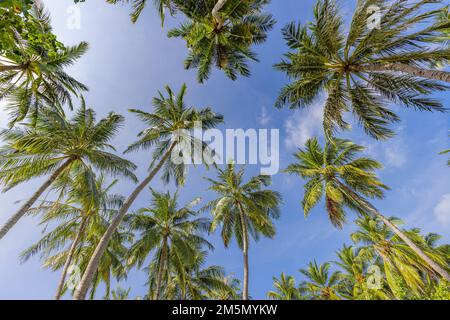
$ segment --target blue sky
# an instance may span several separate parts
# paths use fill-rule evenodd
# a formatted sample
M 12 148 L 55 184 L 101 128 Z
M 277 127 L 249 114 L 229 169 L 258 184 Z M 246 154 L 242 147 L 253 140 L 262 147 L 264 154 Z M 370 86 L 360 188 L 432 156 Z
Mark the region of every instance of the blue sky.
M 91 88 L 86 97 L 88 104 L 95 109 L 100 117 L 113 110 L 127 117 L 126 124 L 114 142 L 119 150 L 124 150 L 144 126 L 126 111 L 131 107 L 151 111 L 151 98 L 167 84 L 177 90 L 185 82 L 188 86 L 187 103 L 199 107 L 212 106 L 215 111 L 224 115 L 226 124 L 221 128 L 280 128 L 280 164 L 283 169 L 292 161 L 292 154 L 308 137 L 321 136 L 321 103 L 320 98 L 311 108 L 302 111 L 278 110 L 273 107 L 278 91 L 288 81 L 283 75 L 272 68 L 286 50 L 279 30 L 291 20 L 308 21 L 312 16 L 312 1 L 273 0 L 268 9 L 278 21 L 267 42 L 256 49 L 261 62 L 251 64 L 252 78 L 239 78 L 235 83 L 216 71 L 205 85 L 197 84 L 195 71 L 184 71 L 183 62 L 187 51 L 182 40 L 166 38 L 167 31 L 180 22 L 169 19 L 163 31 L 155 10 L 149 5 L 136 25 L 129 22 L 128 7 L 119 5 L 113 6 L 98 0 L 91 0 L 81 6 L 81 30 L 72 30 L 67 27 L 67 20 L 70 15 L 71 0 L 43 0 L 52 15 L 55 32 L 65 44 L 75 44 L 81 41 L 89 41 L 91 49 L 70 72 Z M 403 121 L 395 127 L 396 137 L 386 142 L 377 142 L 368 137 L 355 125 L 352 132 L 342 134 L 367 147 L 367 154 L 383 162 L 386 167 L 379 172 L 382 180 L 391 187 L 384 200 L 374 203 L 384 214 L 403 218 L 408 227 L 419 227 L 428 232 L 437 232 L 444 236 L 443 241 L 450 241 L 450 170 L 446 165 L 446 157 L 437 154 L 448 147 L 449 115 L 445 114 L 420 113 L 394 106 Z M 319 263 L 336 258 L 334 254 L 344 243 L 349 243 L 349 234 L 353 230 L 352 215 L 343 231 L 334 229 L 327 219 L 323 205 L 319 205 L 306 220 L 299 206 L 303 193 L 302 180 L 279 173 L 273 177 L 273 188 L 283 194 L 282 218 L 276 222 L 277 234 L 273 240 L 264 239 L 250 245 L 250 259 L 251 273 L 250 294 L 255 298 L 265 298 L 266 292 L 272 289 L 272 277 L 284 272 L 302 279 L 297 271 L 315 258 Z M 18 258 L 20 252 L 39 239 L 40 233 L 36 220 L 28 217 L 20 222 L 0 243 L 0 299 L 49 299 L 53 297 L 59 275 L 43 269 L 37 257 L 21 265 Z M 223 265 L 229 273 L 242 277 L 242 255 L 235 245 L 225 250 L 217 234 L 210 237 L 217 249 L 210 255 L 209 263 Z M 4 222 L 18 206 L 16 201 L 26 199 L 42 181 L 38 179 L 0 196 L 0 223 Z M 202 178 L 206 175 L 214 177 L 215 173 L 199 168 L 191 170 L 187 185 L 181 191 L 180 203 L 185 203 L 200 195 L 207 201 L 213 196 L 205 190 L 207 186 Z M 133 270 L 122 287 L 132 287 L 132 296 L 143 295 L 146 289 L 144 272 Z M 140 166 L 136 174 L 143 178 L 150 156 L 147 152 L 138 152 L 128 157 Z M 135 208 L 146 206 L 150 199 L 149 192 L 144 192 L 135 204 Z M 133 184 L 123 180 L 115 191 L 127 195 Z M 175 189 L 156 181 L 151 185 L 158 190 Z M 448 108 L 449 92 L 438 95 Z M 249 175 L 259 173 L 258 166 L 248 166 Z M 341 2 L 346 9 L 354 2 L 349 0 Z M 0 124 L 4 126 L 6 116 L 1 113 Z M 100 289 L 97 297 L 103 296 Z

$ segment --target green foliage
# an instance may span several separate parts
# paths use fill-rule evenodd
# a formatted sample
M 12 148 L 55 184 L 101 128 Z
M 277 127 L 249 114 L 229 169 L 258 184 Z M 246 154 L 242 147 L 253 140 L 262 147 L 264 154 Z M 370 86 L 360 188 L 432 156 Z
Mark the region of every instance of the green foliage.
M 323 125 L 327 138 L 331 138 L 338 129 L 349 129 L 350 125 L 344 119 L 344 113 L 351 111 L 366 133 L 376 139 L 387 139 L 395 133 L 388 127 L 393 123 L 398 122 L 400 118 L 391 110 L 390 105 L 400 105 L 417 110 L 426 111 L 445 111 L 442 103 L 429 97 L 433 92 L 447 90 L 448 87 L 433 79 L 427 79 L 404 73 L 396 72 L 383 67 L 396 63 L 426 69 L 430 64 L 449 63 L 450 48 L 434 38 L 440 35 L 441 31 L 449 28 L 449 22 L 443 21 L 435 22 L 435 18 L 442 11 L 428 8 L 427 4 L 442 2 L 424 0 L 410 3 L 402 0 L 392 2 L 380 0 L 359 0 L 348 31 L 344 31 L 344 20 L 335 0 L 318 0 L 315 8 L 313 21 L 305 24 L 291 23 L 283 29 L 283 35 L 290 49 L 281 62 L 275 65 L 276 69 L 285 73 L 292 81 L 281 90 L 276 106 L 280 107 L 287 105 L 293 108 L 307 108 L 324 92 L 328 95 L 324 108 L 324 118 Z M 368 9 L 372 4 L 381 8 L 382 18 L 380 28 L 368 28 L 367 24 L 372 13 Z M 435 43 L 431 50 L 428 45 L 431 41 Z

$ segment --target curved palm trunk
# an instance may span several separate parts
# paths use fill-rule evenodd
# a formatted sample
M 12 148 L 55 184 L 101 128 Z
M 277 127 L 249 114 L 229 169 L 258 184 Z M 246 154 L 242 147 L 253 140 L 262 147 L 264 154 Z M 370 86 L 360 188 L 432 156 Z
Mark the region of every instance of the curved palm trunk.
M 64 163 L 50 176 L 48 180 L 43 183 L 42 185 L 24 205 L 0 228 L 0 241 L 9 231 L 28 211 L 32 206 L 38 199 L 53 183 L 63 172 L 66 168 L 72 164 L 73 159 L 69 159 Z
M 218 24 L 217 29 L 221 29 L 223 25 L 223 22 L 222 17 L 221 17 L 219 12 L 223 7 L 226 4 L 227 0 L 218 0 L 212 11 L 212 15 Z
M 357 69 L 361 71 L 391 71 L 404 73 L 418 77 L 430 79 L 437 80 L 450 83 L 450 72 L 420 68 L 405 64 L 399 63 L 391 63 L 387 64 L 367 64 Z
M 398 228 L 385 217 L 372 205 L 368 202 L 358 196 L 351 190 L 346 186 L 340 182 L 338 182 L 353 199 L 370 213 L 374 216 L 378 218 L 385 224 L 401 239 L 421 258 L 436 272 L 442 276 L 446 281 L 450 282 L 450 274 L 442 267 L 431 259 L 412 241 Z
M 164 163 L 168 160 L 172 151 L 177 144 L 173 142 L 168 151 L 163 156 L 158 164 L 142 182 L 135 189 L 124 203 L 116 216 L 112 221 L 108 228 L 100 240 L 89 262 L 81 280 L 74 294 L 74 300 L 84 300 L 88 289 L 92 281 L 94 274 L 98 267 L 101 258 L 107 248 L 107 246 L 114 233 L 122 221 L 125 215 L 138 196 L 153 179 L 162 167 Z
M 81 240 L 83 236 L 84 231 L 87 225 L 88 219 L 87 217 L 83 217 L 79 230 L 72 244 L 62 272 L 55 296 L 55 300 L 60 300 L 64 286 L 67 273 L 75 253 L 77 246 Z
M 159 300 L 162 280 L 165 263 L 167 251 L 167 237 L 164 237 L 162 246 L 161 259 L 159 266 L 157 282 L 157 285 L 155 295 L 155 300 Z
M 244 273 L 243 294 L 243 300 L 248 300 L 249 296 L 249 269 L 248 248 L 248 233 L 247 226 L 245 222 L 245 216 L 244 211 L 240 203 L 238 205 L 240 213 L 240 217 L 241 225 L 243 236 L 242 235 L 243 243 L 243 247 L 244 269 Z

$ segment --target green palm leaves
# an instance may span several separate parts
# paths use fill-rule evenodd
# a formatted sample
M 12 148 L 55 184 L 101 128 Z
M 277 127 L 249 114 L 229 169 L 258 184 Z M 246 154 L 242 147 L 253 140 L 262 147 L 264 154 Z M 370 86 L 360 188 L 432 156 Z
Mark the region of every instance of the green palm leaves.
M 307 269 L 301 269 L 300 271 L 307 279 L 300 284 L 300 292 L 304 294 L 309 298 L 315 300 L 341 300 L 341 298 L 338 293 L 339 293 L 339 288 L 340 272 L 338 271 L 330 272 L 330 263 L 326 263 L 319 265 L 314 261 L 314 263 L 310 263 Z
M 82 105 L 72 119 L 68 119 L 56 111 L 47 109 L 43 110 L 34 127 L 26 125 L 10 130 L 4 130 L 1 134 L 4 144 L 0 152 L 0 182 L 8 189 L 37 177 L 51 175 L 44 183 L 16 214 L 12 216 L 0 230 L 0 239 L 13 227 L 42 194 L 60 177 L 79 167 L 87 168 L 91 166 L 102 171 L 116 176 L 120 175 L 136 180 L 133 171 L 136 165 L 110 152 L 115 150 L 110 143 L 122 125 L 124 118 L 119 115 L 112 113 L 97 123 L 94 110 L 87 108 L 83 100 Z
M 19 32 L 14 33 L 16 40 L 14 49 L 4 52 L 0 52 L 0 100 L 7 99 L 7 109 L 10 114 L 11 126 L 29 116 L 35 123 L 40 112 L 46 107 L 50 106 L 55 109 L 61 111 L 64 103 L 73 109 L 72 95 L 76 96 L 83 91 L 87 90 L 86 86 L 66 73 L 65 69 L 75 63 L 88 50 L 88 44 L 84 42 L 72 47 L 64 47 L 60 49 L 51 51 L 42 44 L 35 44 L 22 38 Z M 49 17 L 41 8 L 35 6 L 33 12 L 38 25 L 45 29 L 41 32 L 51 33 Z
M 307 180 L 302 204 L 306 217 L 312 208 L 323 198 L 325 198 L 326 209 L 330 220 L 335 227 L 342 227 L 346 220 L 346 208 L 361 212 L 361 204 L 356 201 L 354 194 L 359 198 L 365 197 L 372 198 L 382 198 L 383 192 L 387 187 L 379 181 L 373 170 L 381 168 L 381 164 L 371 159 L 357 156 L 365 148 L 346 140 L 335 139 L 322 148 L 319 144 L 317 139 L 309 139 L 306 144 L 305 148 L 294 155 L 298 162 L 287 167 L 286 172 L 297 175 Z
M 181 208 L 178 207 L 178 195 L 171 196 L 170 193 L 158 193 L 152 190 L 153 200 L 149 207 L 140 209 L 137 213 L 131 217 L 129 223 L 132 228 L 141 233 L 140 238 L 130 249 L 130 254 L 129 263 L 134 264 L 142 265 L 149 254 L 154 250 L 156 250 L 153 261 L 148 269 L 150 276 L 157 275 L 155 282 L 156 288 L 152 299 L 160 299 L 162 288 L 167 286 L 170 277 L 169 270 L 173 269 L 183 272 L 186 265 L 191 265 L 199 247 L 205 246 L 212 249 L 212 246 L 201 234 L 208 231 L 210 226 L 208 219 L 198 217 L 198 212 L 192 210 L 200 202 L 199 198 L 195 199 Z M 179 276 L 184 279 L 187 276 L 183 274 Z
M 314 21 L 308 24 L 290 24 L 282 31 L 290 50 L 275 68 L 287 74 L 293 81 L 282 89 L 276 105 L 280 107 L 288 105 L 292 108 L 303 108 L 308 106 L 323 92 L 327 92 L 327 100 L 324 107 L 324 129 L 327 137 L 331 137 L 336 130 L 350 128 L 342 115 L 346 112 L 352 112 L 367 134 L 377 139 L 384 139 L 394 135 L 388 125 L 399 120 L 398 116 L 387 106 L 391 104 L 399 104 L 416 110 L 433 111 L 444 111 L 442 104 L 429 96 L 432 92 L 446 90 L 446 86 L 439 81 L 449 81 L 449 72 L 425 69 L 431 63 L 448 63 L 450 49 L 441 43 L 435 45 L 434 49 L 429 49 L 423 44 L 431 42 L 443 29 L 448 28 L 448 22 L 434 22 L 434 18 L 439 14 L 440 10 L 427 10 L 426 6 L 430 1 L 421 1 L 409 4 L 405 1 L 399 0 L 392 4 L 384 1 L 359 0 L 348 32 L 344 34 L 344 22 L 334 0 L 319 0 L 316 5 Z M 372 13 L 368 8 L 372 5 L 378 6 L 383 14 L 380 28 L 367 28 Z M 420 24 L 431 21 L 425 28 Z
M 282 272 L 279 279 L 274 277 L 273 279 L 274 283 L 275 291 L 271 291 L 267 294 L 268 298 L 275 300 L 297 300 L 301 298 L 300 292 L 298 288 L 296 287 L 295 278 L 291 276 L 287 276 Z
M 212 12 L 216 4 L 217 0 L 208 0 L 201 2 L 193 0 L 179 2 L 178 8 L 188 17 L 189 21 L 169 32 L 168 37 L 179 37 L 185 40 L 190 52 L 185 62 L 185 69 L 198 68 L 198 82 L 204 82 L 210 76 L 211 70 L 214 65 L 219 69 L 223 70 L 226 76 L 235 81 L 238 75 L 249 76 L 250 72 L 247 64 L 249 60 L 257 61 L 256 54 L 250 50 L 253 45 L 262 43 L 266 40 L 268 31 L 272 29 L 275 22 L 271 15 L 262 13 L 262 8 L 270 1 L 227 0 L 218 14 L 214 18 Z M 217 16 L 221 18 L 217 22 Z
M 252 178 L 246 182 L 244 180 L 244 167 L 236 171 L 235 164 L 228 164 L 225 170 L 218 170 L 218 180 L 207 179 L 211 185 L 209 189 L 215 192 L 219 197 L 207 204 L 206 209 L 210 210 L 213 217 L 211 231 L 215 231 L 220 225 L 222 240 L 227 248 L 232 238 L 235 238 L 244 255 L 244 277 L 243 300 L 249 299 L 248 288 L 249 279 L 248 260 L 248 256 L 249 240 L 250 236 L 257 241 L 261 235 L 271 238 L 275 235 L 275 228 L 272 220 L 279 218 L 279 206 L 281 202 L 281 195 L 274 191 L 266 189 L 270 184 L 271 180 L 269 176 L 257 176 Z

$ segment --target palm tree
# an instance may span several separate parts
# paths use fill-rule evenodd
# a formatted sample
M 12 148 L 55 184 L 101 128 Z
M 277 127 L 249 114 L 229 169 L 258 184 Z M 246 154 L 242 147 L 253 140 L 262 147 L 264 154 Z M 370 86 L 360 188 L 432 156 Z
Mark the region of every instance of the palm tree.
M 83 99 L 81 106 L 72 119 L 68 119 L 56 111 L 46 109 L 41 114 L 33 128 L 27 125 L 22 127 L 3 131 L 0 136 L 6 144 L 0 149 L 0 181 L 8 190 L 17 185 L 25 183 L 34 178 L 43 176 L 50 175 L 42 185 L 0 229 L 0 240 L 4 237 L 7 233 L 26 213 L 41 196 L 54 182 L 59 177 L 67 174 L 74 168 L 82 166 L 87 168 L 91 166 L 104 172 L 116 175 L 121 175 L 136 180 L 136 178 L 132 172 L 135 168 L 135 164 L 107 151 L 116 149 L 109 143 L 117 133 L 124 121 L 122 116 L 112 113 L 97 123 L 94 110 L 87 108 Z
M 301 300 L 300 290 L 296 287 L 295 278 L 291 276 L 287 276 L 283 273 L 281 273 L 280 279 L 274 277 L 273 279 L 274 283 L 275 291 L 271 291 L 267 294 L 269 299 L 278 300 Z
M 18 32 L 15 32 L 16 41 L 15 50 L 7 51 L 0 56 L 0 100 L 7 98 L 8 102 L 7 108 L 11 116 L 10 126 L 24 119 L 29 115 L 34 123 L 44 107 L 49 106 L 61 112 L 63 104 L 68 104 L 71 109 L 73 108 L 72 95 L 77 96 L 80 92 L 88 90 L 86 86 L 66 73 L 65 69 L 75 63 L 88 49 L 88 44 L 84 42 L 72 47 L 64 47 L 56 51 L 50 51 L 46 47 L 33 44 L 21 38 Z M 51 33 L 50 18 L 41 6 L 34 5 L 32 12 L 36 21 L 36 25 L 42 28 L 42 34 Z
M 301 294 L 306 294 L 307 297 L 314 300 L 342 300 L 339 295 L 340 285 L 340 276 L 341 274 L 338 270 L 331 273 L 329 271 L 331 264 L 327 262 L 318 266 L 315 260 L 313 263 L 310 263 L 307 269 L 300 269 L 300 273 L 307 277 L 308 280 L 302 282 L 299 289 Z
M 240 292 L 241 283 L 239 279 L 235 278 L 232 274 L 228 276 L 222 276 L 220 279 L 222 285 L 212 289 L 208 291 L 206 296 L 210 300 L 221 300 L 225 301 L 232 300 L 239 300 L 242 295 Z
M 374 171 L 381 168 L 381 164 L 369 158 L 356 158 L 365 148 L 347 140 L 336 139 L 327 142 L 324 149 L 319 145 L 318 140 L 316 138 L 307 140 L 305 149 L 295 154 L 298 163 L 289 165 L 285 172 L 298 175 L 307 180 L 302 206 L 306 217 L 310 211 L 325 195 L 325 204 L 329 218 L 333 225 L 340 228 L 346 220 L 346 207 L 362 215 L 369 214 L 383 222 L 387 226 L 436 272 L 440 274 L 446 280 L 450 279 L 450 275 L 442 266 L 435 262 L 403 232 L 393 223 L 385 217 L 369 202 L 366 198 L 382 198 L 384 194 L 383 189 L 389 188 L 380 182 Z
M 238 73 L 244 76 L 250 76 L 250 71 L 248 65 L 248 60 L 258 61 L 255 53 L 251 50 L 252 46 L 264 42 L 267 37 L 267 32 L 271 30 L 274 25 L 275 21 L 270 14 L 262 13 L 263 8 L 270 0 L 245 1 L 239 0 L 207 0 L 203 1 L 191 0 L 177 1 L 178 9 L 186 15 L 189 21 L 182 24 L 177 28 L 170 31 L 168 37 L 179 37 L 185 40 L 190 52 L 185 62 L 185 69 L 198 68 L 198 81 L 202 83 L 209 77 L 213 65 L 222 70 L 226 76 L 233 80 L 237 78 Z
M 198 125 L 200 129 L 210 129 L 223 122 L 223 117 L 213 112 L 208 108 L 200 110 L 185 105 L 184 98 L 186 91 L 186 85 L 183 85 L 177 96 L 170 88 L 166 87 L 168 97 L 164 97 L 161 92 L 153 101 L 155 109 L 154 113 L 149 113 L 139 110 L 130 110 L 150 127 L 139 134 L 140 139 L 129 147 L 127 152 L 154 147 L 153 158 L 148 176 L 137 186 L 126 200 L 99 243 L 92 257 L 74 296 L 75 299 L 84 299 L 100 260 L 114 231 L 120 224 L 128 211 L 138 196 L 164 166 L 163 180 L 168 181 L 173 175 L 177 183 L 184 184 L 187 166 L 181 161 L 169 161 L 174 150 L 181 154 L 184 146 L 194 146 L 193 151 L 183 155 L 191 158 L 198 157 L 205 163 L 210 163 L 210 159 L 204 158 L 213 152 L 207 152 L 207 147 L 204 142 L 198 139 L 189 131 Z
M 337 253 L 338 261 L 334 263 L 344 270 L 341 274 L 341 285 L 340 296 L 353 300 L 366 300 L 381 299 L 386 300 L 390 299 L 390 293 L 384 286 L 384 279 L 380 278 L 380 286 L 373 289 L 368 286 L 369 277 L 367 276 L 370 266 L 379 266 L 378 260 L 370 259 L 361 253 L 361 249 L 345 245 Z
M 327 137 L 331 137 L 337 128 L 344 129 L 351 127 L 343 118 L 343 112 L 352 112 L 367 134 L 377 139 L 384 139 L 394 135 L 387 125 L 400 119 L 386 104 L 398 104 L 418 110 L 431 111 L 445 111 L 440 102 L 426 96 L 434 92 L 449 89 L 441 82 L 450 82 L 450 72 L 426 69 L 430 63 L 445 63 L 450 61 L 450 47 L 438 42 L 434 43 L 432 49 L 427 44 L 444 29 L 449 27 L 450 22 L 434 22 L 440 11 L 427 9 L 426 5 L 430 3 L 441 3 L 441 0 L 434 1 L 422 0 L 409 3 L 402 0 L 392 1 L 359 0 L 348 32 L 344 33 L 344 22 L 334 0 L 318 0 L 314 12 L 314 21 L 305 25 L 292 23 L 283 29 L 283 35 L 291 51 L 285 57 L 275 68 L 285 73 L 293 81 L 281 90 L 276 106 L 281 107 L 288 104 L 291 108 L 308 107 L 325 91 L 328 97 L 324 107 L 324 128 Z M 373 12 L 369 9 L 374 5 L 379 7 L 382 18 L 380 28 L 368 28 L 368 23 L 373 20 Z
M 191 209 L 202 200 L 198 197 L 179 209 L 178 205 L 178 192 L 172 196 L 169 192 L 165 193 L 161 193 L 151 190 L 153 198 L 150 206 L 142 209 L 138 210 L 136 214 L 131 216 L 129 222 L 131 229 L 140 232 L 140 239 L 133 244 L 129 251 L 130 256 L 128 260 L 131 267 L 136 264 L 141 267 L 149 255 L 155 251 L 154 257 L 151 263 L 157 268 L 154 271 L 152 267 L 147 268 L 157 274 L 156 283 L 156 289 L 152 298 L 156 300 L 160 299 L 163 281 L 168 281 L 168 273 L 173 263 L 177 270 L 183 269 L 183 265 L 189 265 L 196 254 L 198 246 L 206 246 L 211 249 L 213 248 L 209 242 L 202 237 L 202 233 L 208 231 L 210 227 L 209 219 L 197 217 L 199 213 Z
M 112 290 L 111 294 L 112 296 L 112 300 L 128 300 L 131 289 L 132 288 L 126 289 L 119 287 L 117 287 L 117 289 Z
M 380 221 L 369 217 L 366 217 L 357 219 L 358 230 L 350 236 L 355 244 L 364 244 L 361 249 L 363 254 L 371 258 L 378 255 L 382 260 L 387 282 L 395 296 L 400 298 L 403 290 L 402 286 L 406 285 L 409 290 L 417 296 L 424 292 L 425 286 L 424 279 L 422 278 L 421 271 L 427 274 L 434 274 L 433 270 L 425 261 L 418 259 L 414 251 L 399 237 Z M 425 239 L 419 234 L 417 230 L 405 231 L 408 236 L 424 252 L 435 261 L 445 265 L 446 261 L 438 252 L 429 247 Z M 401 222 L 395 219 L 389 219 L 394 225 Z
M 123 201 L 123 197 L 110 193 L 110 189 L 114 186 L 116 181 L 106 186 L 103 175 L 96 179 L 92 175 L 90 171 L 84 170 L 58 180 L 55 186 L 65 200 L 45 201 L 37 207 L 29 210 L 32 214 L 43 214 L 41 225 L 46 225 L 45 230 L 51 225 L 56 225 L 53 230 L 48 232 L 36 243 L 22 253 L 21 258 L 22 262 L 39 253 L 45 268 L 49 268 L 54 271 L 62 269 L 62 271 L 55 298 L 59 300 L 67 288 L 65 281 L 71 266 L 77 266 L 81 271 L 85 268 L 95 245 L 106 228 L 109 220 L 117 211 Z M 131 241 L 131 234 L 117 231 L 96 273 L 96 280 L 92 285 L 91 298 L 95 296 L 95 290 L 101 281 L 107 285 L 107 296 L 109 293 L 111 275 L 121 278 L 125 276 L 125 266 L 122 262 L 128 250 L 124 243 Z
M 224 281 L 225 277 L 225 272 L 222 267 L 214 265 L 204 267 L 208 252 L 199 248 L 193 257 L 192 260 L 189 264 L 181 265 L 179 269 L 173 263 L 167 282 L 164 296 L 168 299 L 175 300 L 204 300 L 210 297 L 213 292 L 228 292 L 230 295 L 233 289 L 228 283 Z
M 236 169 L 233 163 L 227 165 L 225 170 L 218 169 L 218 180 L 206 179 L 212 185 L 208 188 L 216 193 L 220 196 L 206 205 L 205 209 L 210 210 L 213 216 L 211 232 L 214 232 L 218 226 L 222 226 L 221 236 L 226 248 L 234 235 L 239 246 L 243 250 L 244 266 L 243 299 L 248 301 L 249 295 L 248 289 L 249 283 L 249 264 L 248 259 L 249 239 L 250 235 L 254 240 L 258 240 L 261 234 L 266 237 L 272 238 L 275 234 L 275 228 L 271 219 L 279 219 L 279 206 L 281 201 L 281 197 L 279 193 L 265 188 L 269 186 L 271 182 L 270 177 L 261 175 L 252 178 L 248 181 L 244 183 L 244 168 Z

